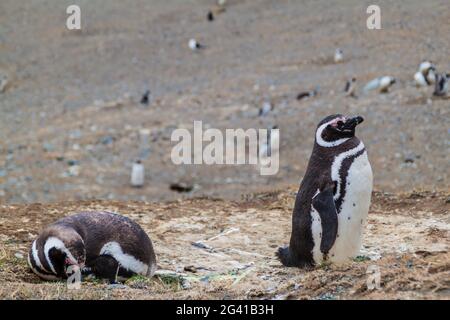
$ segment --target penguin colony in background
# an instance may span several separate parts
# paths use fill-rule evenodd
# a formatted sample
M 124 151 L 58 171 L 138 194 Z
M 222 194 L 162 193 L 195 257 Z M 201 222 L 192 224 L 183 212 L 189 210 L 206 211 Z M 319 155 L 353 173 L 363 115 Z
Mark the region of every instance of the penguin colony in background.
M 47 280 L 65 279 L 69 276 L 68 271 L 70 266 L 78 266 L 84 275 L 92 274 L 98 277 L 107 279 L 112 283 L 134 275 L 153 276 L 156 269 L 156 258 L 151 241 L 145 232 L 137 223 L 126 217 L 108 212 L 84 212 L 63 218 L 46 227 L 32 244 L 28 257 L 29 267 L 41 278 Z

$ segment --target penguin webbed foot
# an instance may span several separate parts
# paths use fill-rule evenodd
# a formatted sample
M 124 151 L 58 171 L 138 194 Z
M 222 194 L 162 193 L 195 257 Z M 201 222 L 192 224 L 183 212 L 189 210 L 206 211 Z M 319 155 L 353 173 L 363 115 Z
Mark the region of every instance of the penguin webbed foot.
M 276 255 L 283 265 L 288 267 L 292 266 L 290 261 L 289 248 L 290 247 L 279 247 L 276 253 L 275 253 Z

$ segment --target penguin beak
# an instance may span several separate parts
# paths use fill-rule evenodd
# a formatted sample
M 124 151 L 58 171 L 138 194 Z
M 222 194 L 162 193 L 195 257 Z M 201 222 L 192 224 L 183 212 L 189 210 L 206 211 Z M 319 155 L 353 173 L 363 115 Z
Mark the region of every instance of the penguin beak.
M 364 121 L 363 117 L 359 116 L 355 116 L 357 117 L 350 118 L 347 120 L 343 126 L 343 130 L 354 130 L 356 126 Z

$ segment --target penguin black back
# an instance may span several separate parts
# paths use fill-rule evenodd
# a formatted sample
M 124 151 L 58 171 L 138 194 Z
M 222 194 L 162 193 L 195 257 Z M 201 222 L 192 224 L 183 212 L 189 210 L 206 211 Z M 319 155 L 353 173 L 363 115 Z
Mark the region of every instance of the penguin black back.
M 152 276 L 156 268 L 156 258 L 151 241 L 146 233 L 137 223 L 126 217 L 111 212 L 83 212 L 63 218 L 45 228 L 33 243 L 29 255 L 29 264 L 33 271 L 42 278 L 49 279 L 66 278 L 68 266 L 75 265 L 101 278 L 106 278 L 115 283 L 117 276 L 129 277 L 134 274 L 139 274 L 147 276 Z

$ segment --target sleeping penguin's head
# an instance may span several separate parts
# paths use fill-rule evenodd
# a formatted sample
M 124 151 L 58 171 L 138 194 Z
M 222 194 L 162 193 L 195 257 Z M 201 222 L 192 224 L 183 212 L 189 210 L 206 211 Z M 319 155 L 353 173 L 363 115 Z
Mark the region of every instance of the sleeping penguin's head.
M 316 143 L 321 146 L 326 147 L 333 147 L 341 144 L 342 143 L 355 136 L 355 129 L 357 125 L 361 123 L 364 119 L 360 116 L 350 117 L 346 117 L 340 114 L 335 115 L 331 115 L 323 119 L 318 125 L 316 131 Z
M 68 270 L 70 266 L 76 266 L 80 268 L 84 267 L 86 258 L 86 254 L 84 242 L 80 235 L 73 229 L 62 225 L 54 225 L 45 232 L 45 240 L 43 249 L 46 262 L 52 272 L 59 278 L 67 278 L 68 274 Z

